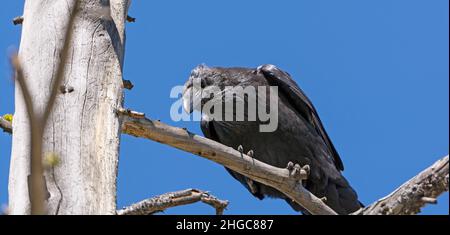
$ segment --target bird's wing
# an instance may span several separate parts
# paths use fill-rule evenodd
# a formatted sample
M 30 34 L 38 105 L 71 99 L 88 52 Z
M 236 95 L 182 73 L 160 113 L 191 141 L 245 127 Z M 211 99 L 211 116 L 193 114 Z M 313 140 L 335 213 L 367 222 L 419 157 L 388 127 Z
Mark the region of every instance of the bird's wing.
M 318 133 L 322 138 L 327 146 L 333 158 L 337 169 L 343 171 L 344 167 L 341 159 L 329 137 L 325 130 L 316 110 L 311 102 L 290 75 L 273 65 L 263 65 L 258 68 L 258 72 L 261 72 L 269 83 L 270 85 L 274 86 L 278 86 L 279 92 L 282 92 L 289 100 L 291 104 L 298 112 L 301 115 L 315 128 Z
M 214 129 L 213 123 L 202 118 L 200 125 L 202 131 L 205 137 L 209 139 L 213 140 L 217 142 L 220 142 L 219 138 L 216 133 Z
M 216 131 L 215 126 L 215 122 L 213 121 L 209 121 L 202 118 L 200 125 L 203 133 L 206 138 L 213 140 L 217 142 L 222 143 Z M 260 191 L 259 185 L 254 185 L 255 189 L 253 190 L 252 190 L 247 182 L 247 178 L 244 176 L 225 167 L 225 168 L 232 176 L 234 178 L 243 184 L 248 190 L 251 194 L 261 200 L 265 197 Z

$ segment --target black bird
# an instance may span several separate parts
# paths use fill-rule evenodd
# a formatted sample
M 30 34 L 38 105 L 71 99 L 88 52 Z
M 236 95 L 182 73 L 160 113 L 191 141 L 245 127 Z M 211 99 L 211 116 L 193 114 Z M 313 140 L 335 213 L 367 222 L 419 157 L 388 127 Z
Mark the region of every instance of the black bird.
M 323 126 L 316 110 L 311 102 L 289 74 L 272 65 L 264 65 L 255 69 L 243 68 L 224 68 L 216 67 L 212 68 L 202 65 L 193 70 L 184 90 L 183 97 L 185 111 L 192 113 L 194 108 L 200 111 L 209 101 L 221 103 L 243 101 L 247 105 L 250 99 L 246 93 L 243 97 L 227 98 L 223 95 L 231 88 L 236 86 L 257 88 L 273 86 L 278 87 L 278 105 L 277 128 L 272 132 L 262 132 L 260 128 L 262 124 L 268 124 L 258 119 L 241 121 L 233 120 L 219 120 L 209 117 L 215 112 L 213 107 L 208 115 L 202 115 L 201 128 L 206 137 L 233 148 L 238 148 L 242 151 L 251 151 L 254 158 L 277 167 L 284 168 L 291 162 L 303 166 L 310 165 L 310 176 L 304 183 L 306 188 L 319 198 L 326 197 L 326 204 L 339 214 L 348 214 L 360 209 L 362 205 L 358 200 L 356 193 L 341 173 L 345 168 L 337 152 Z M 240 174 L 227 169 L 232 176 L 243 184 L 255 197 L 262 199 L 266 196 L 285 199 L 295 210 L 307 213 L 301 206 L 289 199 L 285 195 L 273 188 L 250 180 Z M 202 96 L 201 90 L 215 93 L 210 97 Z M 258 110 L 264 101 L 258 98 Z M 249 117 L 249 109 L 245 108 L 245 118 Z M 233 109 L 232 115 L 236 117 L 237 110 Z M 268 94 L 265 103 L 269 101 Z M 214 86 L 220 89 L 213 90 Z M 205 114 L 205 110 L 201 113 Z

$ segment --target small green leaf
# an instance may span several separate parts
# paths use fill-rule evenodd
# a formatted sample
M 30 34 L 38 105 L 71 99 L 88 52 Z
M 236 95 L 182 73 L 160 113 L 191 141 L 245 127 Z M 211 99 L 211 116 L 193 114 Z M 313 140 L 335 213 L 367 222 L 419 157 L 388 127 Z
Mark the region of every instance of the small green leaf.
M 3 119 L 7 121 L 12 123 L 13 119 L 13 115 L 11 114 L 5 114 L 4 116 L 3 114 Z

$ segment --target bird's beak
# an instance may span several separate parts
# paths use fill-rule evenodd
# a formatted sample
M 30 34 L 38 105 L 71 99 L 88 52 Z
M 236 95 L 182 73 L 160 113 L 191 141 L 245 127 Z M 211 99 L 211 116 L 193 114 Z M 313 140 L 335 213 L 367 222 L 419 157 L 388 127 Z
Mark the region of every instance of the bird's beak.
M 190 114 L 195 110 L 201 111 L 202 92 L 202 88 L 201 81 L 202 74 L 207 73 L 211 70 L 209 67 L 203 64 L 193 69 L 189 78 L 184 87 L 183 96 L 183 107 L 184 111 Z
M 185 86 L 185 90 L 184 88 L 182 99 L 183 99 L 183 107 L 184 111 L 190 114 L 192 113 L 194 109 L 193 108 L 193 90 L 192 86 Z

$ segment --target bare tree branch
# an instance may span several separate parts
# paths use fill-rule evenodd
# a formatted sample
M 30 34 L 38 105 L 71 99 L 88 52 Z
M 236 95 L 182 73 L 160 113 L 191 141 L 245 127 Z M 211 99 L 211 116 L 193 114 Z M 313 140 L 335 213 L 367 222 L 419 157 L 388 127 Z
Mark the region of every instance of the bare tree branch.
M 11 122 L 10 122 L 6 120 L 2 117 L 0 117 L 0 128 L 4 130 L 3 131 L 8 133 L 11 134 L 12 134 L 12 126 Z
M 202 202 L 211 206 L 215 208 L 217 215 L 222 215 L 224 210 L 228 205 L 228 201 L 220 200 L 208 193 L 200 190 L 193 189 L 186 190 L 164 194 L 156 197 L 139 202 L 116 212 L 119 215 L 147 215 L 152 214 L 166 210 L 166 209 L 178 206 L 196 203 L 197 202 Z
M 146 118 L 138 117 L 132 114 L 139 112 L 118 110 L 118 113 L 122 115 L 123 119 L 122 129 L 123 133 L 137 137 L 145 138 L 177 148 L 211 160 L 252 179 L 256 181 L 278 189 L 287 196 L 301 205 L 312 214 L 333 215 L 337 214 L 320 199 L 304 188 L 301 181 L 307 178 L 308 172 L 306 168 L 301 169 L 295 166 L 293 170 L 278 168 L 262 162 L 248 156 L 234 149 L 213 141 L 191 133 L 183 129 L 169 126 L 158 121 L 152 121 Z
M 428 204 L 437 204 L 437 197 L 449 189 L 449 155 L 438 161 L 428 168 L 401 186 L 392 193 L 369 206 L 355 213 L 359 215 L 410 215 L 419 213 L 421 208 Z

